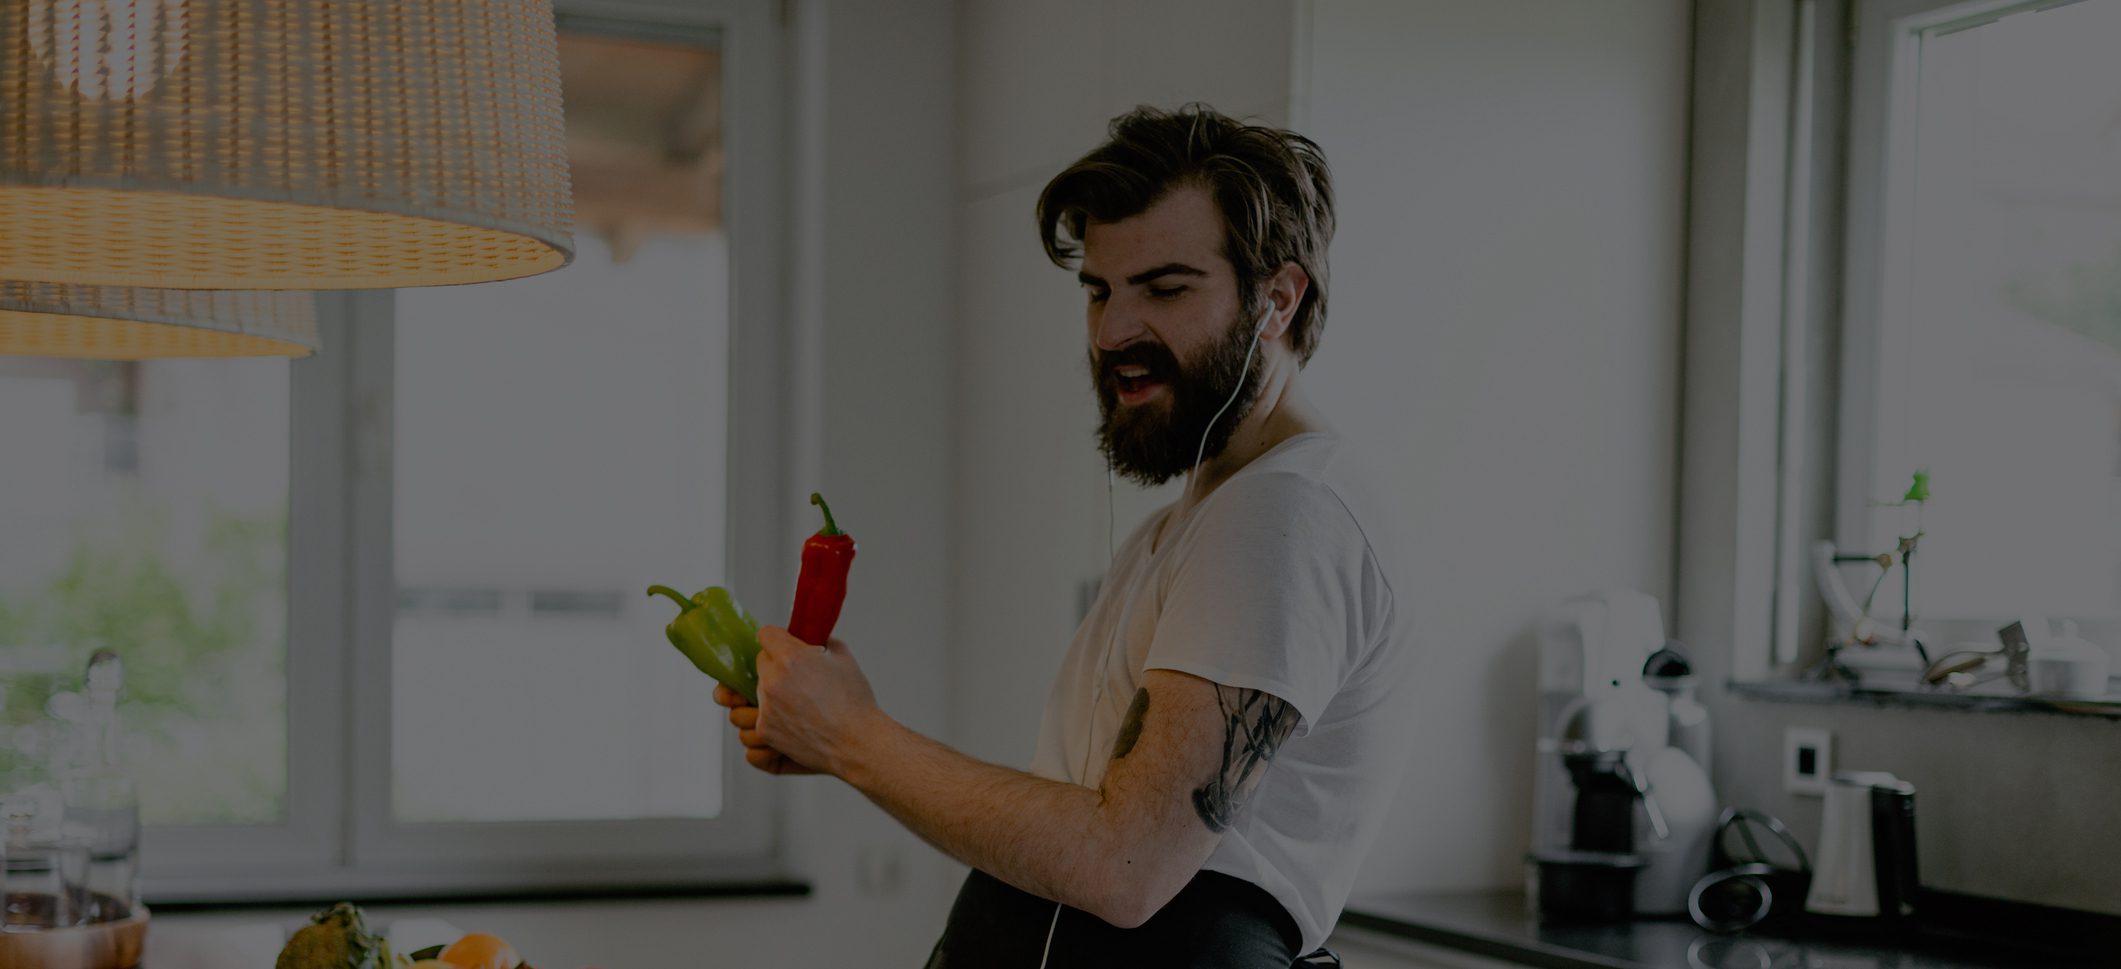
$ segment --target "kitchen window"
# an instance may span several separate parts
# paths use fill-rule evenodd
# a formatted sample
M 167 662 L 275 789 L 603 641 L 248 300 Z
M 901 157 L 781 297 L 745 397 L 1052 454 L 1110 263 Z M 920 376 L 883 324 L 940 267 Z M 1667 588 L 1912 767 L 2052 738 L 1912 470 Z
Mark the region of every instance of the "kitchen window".
M 1848 555 L 1880 554 L 1920 531 L 1905 605 L 1898 566 L 1868 599 L 1867 616 L 1892 631 L 1910 611 L 1933 657 L 1964 646 L 1995 649 L 1997 628 L 2024 615 L 2075 621 L 2086 638 L 2121 651 L 2121 179 L 2121 70 L 2109 49 L 2121 30 L 2121 0 L 1800 0 L 1782 20 L 1795 38 L 1787 99 L 1788 127 L 1780 272 L 1780 393 L 1772 664 L 1811 672 L 1832 626 L 1815 585 L 1810 537 L 1829 537 Z M 1911 689 L 1924 662 L 1909 648 L 1842 651 L 1870 684 L 1896 682 Z M 1851 561 L 1838 569 L 1860 603 L 1881 573 L 1875 565 Z M 1931 499 L 1902 504 L 1918 470 L 1929 475 Z
M 669 610 L 643 594 L 647 584 L 731 585 L 764 602 L 779 601 L 794 559 L 776 515 L 731 515 L 731 508 L 779 507 L 770 456 L 742 466 L 732 455 L 778 428 L 778 339 L 732 321 L 775 319 L 778 24 L 771 3 L 594 2 L 559 3 L 562 75 L 577 218 L 575 263 L 549 276 L 474 286 L 319 295 L 325 350 L 305 361 L 0 362 L 0 646 L 0 728 L 35 723 L 45 696 L 77 679 L 89 650 L 116 647 L 130 664 L 126 713 L 146 832 L 143 865 L 148 900 L 373 897 L 756 881 L 776 876 L 774 792 L 743 767 L 703 678 L 663 640 Z
M 2079 0 L 2069 3 L 1881 4 L 1865 13 L 1859 35 L 1858 96 L 1884 99 L 1884 124 L 1858 129 L 1859 178 L 1876 187 L 1854 198 L 1867 233 L 1852 253 L 1842 449 L 1841 537 L 1865 551 L 1887 548 L 1914 527 L 1903 512 L 1869 504 L 1902 492 L 1916 469 L 1930 469 L 1937 498 L 1924 507 L 1911 606 L 1927 620 L 1992 623 L 2027 611 L 2084 620 L 2121 619 L 2121 177 L 2121 63 L 2112 58 L 2112 42 L 2121 36 L 2121 1 Z

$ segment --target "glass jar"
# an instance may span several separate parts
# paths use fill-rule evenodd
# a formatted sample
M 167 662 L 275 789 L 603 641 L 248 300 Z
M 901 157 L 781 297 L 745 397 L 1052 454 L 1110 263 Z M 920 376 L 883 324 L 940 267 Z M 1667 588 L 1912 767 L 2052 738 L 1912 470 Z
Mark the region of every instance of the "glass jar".
M 82 845 L 87 854 L 81 894 L 81 922 L 113 921 L 128 918 L 138 903 L 138 882 L 140 831 L 139 805 L 133 782 L 129 776 L 107 771 L 86 771 L 68 777 L 63 785 L 64 822 L 69 842 Z
M 41 772 L 19 771 L 0 777 L 0 839 L 4 839 L 4 922 L 0 922 L 0 930 L 11 932 L 38 931 L 76 926 L 87 917 L 88 841 L 80 830 L 66 822 L 65 795 Z

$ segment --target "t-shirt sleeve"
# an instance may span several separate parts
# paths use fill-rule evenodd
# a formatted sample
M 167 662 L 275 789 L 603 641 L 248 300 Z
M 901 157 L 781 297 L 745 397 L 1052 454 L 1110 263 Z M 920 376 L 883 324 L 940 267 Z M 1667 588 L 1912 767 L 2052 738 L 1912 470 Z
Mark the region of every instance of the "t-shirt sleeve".
M 1352 516 L 1329 487 L 1296 474 L 1243 475 L 1226 483 L 1200 510 L 1198 520 L 1178 539 L 1145 668 L 1182 671 L 1227 686 L 1265 691 L 1293 705 L 1301 718 L 1295 735 L 1307 734 L 1364 655 L 1375 604 L 1363 600 L 1376 585 L 1368 545 Z

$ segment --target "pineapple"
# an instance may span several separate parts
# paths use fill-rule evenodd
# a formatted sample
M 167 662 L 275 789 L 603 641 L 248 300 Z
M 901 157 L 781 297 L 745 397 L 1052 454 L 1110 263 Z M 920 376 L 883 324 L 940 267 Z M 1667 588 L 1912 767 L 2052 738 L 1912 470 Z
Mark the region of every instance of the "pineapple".
M 360 909 L 350 903 L 341 902 L 312 916 L 310 924 L 295 932 L 280 952 L 274 969 L 398 969 L 398 960 L 394 959 L 385 940 L 368 932 Z

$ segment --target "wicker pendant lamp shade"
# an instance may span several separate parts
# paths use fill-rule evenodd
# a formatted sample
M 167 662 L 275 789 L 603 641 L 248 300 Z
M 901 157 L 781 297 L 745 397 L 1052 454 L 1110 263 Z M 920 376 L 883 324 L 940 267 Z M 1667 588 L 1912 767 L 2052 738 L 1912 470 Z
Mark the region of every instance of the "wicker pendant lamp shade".
M 297 291 L 198 291 L 12 282 L 0 282 L 0 353 L 36 356 L 125 360 L 174 357 L 305 357 L 319 346 L 313 293 Z
M 197 289 L 356 289 L 478 282 L 520 277 L 562 266 L 572 257 L 571 214 L 551 0 L 0 0 L 0 279 L 89 285 Z

